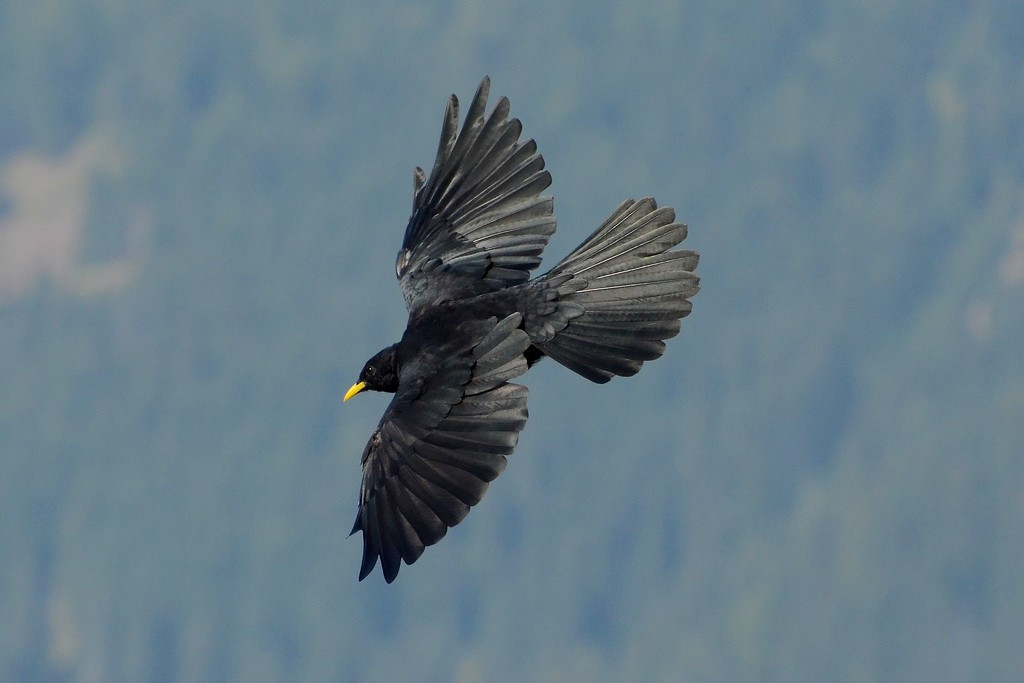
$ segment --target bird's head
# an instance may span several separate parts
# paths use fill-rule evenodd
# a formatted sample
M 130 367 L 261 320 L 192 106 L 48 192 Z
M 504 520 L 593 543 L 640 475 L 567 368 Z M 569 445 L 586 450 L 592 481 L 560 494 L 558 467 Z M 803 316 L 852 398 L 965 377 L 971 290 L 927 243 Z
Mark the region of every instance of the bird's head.
M 348 391 L 343 398 L 346 401 L 362 391 L 369 390 L 396 393 L 398 386 L 397 344 L 388 347 L 379 352 L 367 361 L 360 373 L 358 380 Z

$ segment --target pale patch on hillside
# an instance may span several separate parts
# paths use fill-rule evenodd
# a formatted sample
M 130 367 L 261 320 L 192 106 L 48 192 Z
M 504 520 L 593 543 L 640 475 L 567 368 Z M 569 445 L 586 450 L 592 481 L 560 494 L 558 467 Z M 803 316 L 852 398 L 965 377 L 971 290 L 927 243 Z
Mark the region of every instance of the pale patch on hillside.
M 1011 232 L 1010 243 L 998 264 L 996 283 L 988 297 L 976 299 L 970 303 L 966 311 L 965 323 L 969 334 L 977 341 L 986 341 L 992 336 L 994 325 L 997 319 L 995 312 L 998 297 L 1006 292 L 1024 286 L 1024 218 L 1021 218 Z
M 117 173 L 117 158 L 110 146 L 99 139 L 85 139 L 62 157 L 50 158 L 29 151 L 16 156 L 0 169 L 0 192 L 9 208 L 0 218 L 0 300 L 17 298 L 23 295 L 42 278 L 50 278 L 62 288 L 81 295 L 88 296 L 119 289 L 127 285 L 135 275 L 136 267 L 131 256 L 96 265 L 82 265 L 80 255 L 89 204 L 88 189 L 90 180 L 96 173 Z

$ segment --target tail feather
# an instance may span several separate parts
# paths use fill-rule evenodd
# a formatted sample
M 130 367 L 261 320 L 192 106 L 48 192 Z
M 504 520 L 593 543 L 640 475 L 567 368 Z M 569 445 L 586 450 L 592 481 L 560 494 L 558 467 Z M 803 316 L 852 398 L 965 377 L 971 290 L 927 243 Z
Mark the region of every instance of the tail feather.
M 591 353 L 586 349 L 570 344 L 558 344 L 549 349 L 545 349 L 546 354 L 561 364 L 593 382 L 604 383 L 610 380 L 613 375 L 630 376 L 639 371 L 640 364 L 611 354 L 597 354 Z
M 611 302 L 606 306 L 595 302 L 587 311 L 586 321 L 601 322 L 607 324 L 621 324 L 626 323 L 676 320 L 687 315 L 692 307 L 688 301 L 681 302 L 673 300 L 660 302 L 646 301 L 644 309 L 634 310 L 623 310 L 619 307 L 615 307 L 615 302 Z M 633 328 L 627 326 L 623 329 L 629 330 Z
M 603 224 L 575 250 L 541 280 L 549 285 L 553 306 L 546 306 L 543 314 L 527 320 L 527 330 L 540 351 L 594 382 L 606 382 L 615 375 L 626 376 L 635 374 L 645 361 L 656 359 L 664 353 L 664 341 L 678 334 L 681 319 L 690 312 L 692 305 L 689 299 L 699 291 L 699 278 L 694 272 L 700 256 L 694 251 L 670 249 L 686 238 L 686 225 L 674 221 L 674 211 L 668 207 L 658 208 L 653 198 L 624 201 Z
M 573 330 L 576 334 L 593 338 L 624 339 L 664 340 L 673 336 L 678 333 L 681 321 L 673 319 L 664 321 L 635 322 L 627 328 L 621 325 L 598 323 L 582 323 L 574 321 Z

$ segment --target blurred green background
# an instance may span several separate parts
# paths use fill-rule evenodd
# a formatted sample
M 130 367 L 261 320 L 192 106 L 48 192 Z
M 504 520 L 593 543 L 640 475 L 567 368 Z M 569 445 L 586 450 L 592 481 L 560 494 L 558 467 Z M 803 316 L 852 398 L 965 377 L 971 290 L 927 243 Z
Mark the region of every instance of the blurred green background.
M 0 680 L 353 680 L 1020 681 L 1024 675 L 1024 11 L 1020 0 L 687 2 L 501 3 L 41 0 L 0 3 Z M 553 265 L 625 198 L 653 195 L 691 226 L 686 246 L 701 251 L 702 293 L 666 355 L 633 378 L 595 386 L 548 361 L 527 375 L 532 418 L 506 471 L 467 520 L 388 587 L 378 574 L 356 583 L 362 541 L 346 537 L 355 514 L 360 453 L 388 399 L 380 394 L 340 403 L 366 358 L 401 335 L 405 313 L 392 268 L 411 202 L 412 167 L 431 164 L 447 94 L 468 99 L 486 73 L 548 160 L 560 226 L 545 261 Z

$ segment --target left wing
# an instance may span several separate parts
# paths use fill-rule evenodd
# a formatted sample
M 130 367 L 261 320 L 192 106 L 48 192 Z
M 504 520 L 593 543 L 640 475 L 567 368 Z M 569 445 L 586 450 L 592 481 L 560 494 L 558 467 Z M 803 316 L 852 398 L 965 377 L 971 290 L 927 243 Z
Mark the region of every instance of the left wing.
M 522 317 L 517 313 L 501 321 L 476 322 L 466 348 L 435 365 L 427 359 L 414 360 L 400 371 L 399 387 L 362 455 L 363 472 L 358 514 L 351 533 L 362 530 L 364 547 L 359 579 L 365 579 L 380 559 L 385 580 L 390 583 L 396 578 L 402 560 L 412 565 L 427 547 L 439 541 L 451 527 L 463 520 L 472 506 L 479 502 L 490 482 L 503 471 L 527 419 L 527 388 L 506 382 L 528 370 L 523 353 L 530 343 L 526 333 L 518 328 Z
M 488 117 L 484 117 L 490 82 L 485 76 L 471 104 L 461 131 L 456 135 L 459 111 L 457 99 L 453 94 L 446 110 L 437 156 L 428 180 L 420 168 L 415 169 L 413 210 L 396 263 L 396 272 L 408 309 L 504 288 L 528 280 L 530 271 L 540 265 L 540 256 L 555 228 L 551 198 L 539 195 L 552 181 L 533 140 L 518 142 L 522 127 L 518 119 L 508 119 L 509 101 L 502 97 Z

